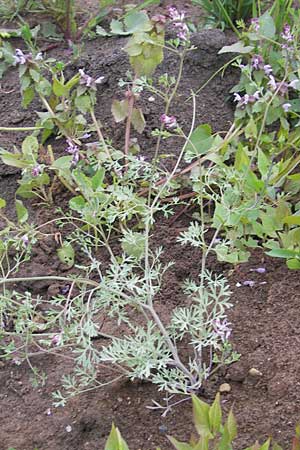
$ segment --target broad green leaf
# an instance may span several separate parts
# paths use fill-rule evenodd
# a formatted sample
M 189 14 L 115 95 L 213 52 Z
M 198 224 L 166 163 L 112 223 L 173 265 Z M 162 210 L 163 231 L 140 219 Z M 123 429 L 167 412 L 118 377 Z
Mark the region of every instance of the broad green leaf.
M 52 92 L 52 87 L 51 83 L 47 80 L 46 79 L 42 79 L 42 80 L 35 84 L 35 88 L 37 91 L 38 92 L 44 96 L 50 96 Z
M 33 87 L 29 87 L 22 91 L 22 106 L 25 108 L 27 108 L 33 100 L 35 96 L 35 91 Z
M 6 204 L 6 201 L 2 198 L 0 198 L 0 209 L 5 208 Z
M 105 170 L 102 166 L 102 168 L 100 168 L 92 178 L 92 187 L 95 192 L 98 188 L 102 188 L 105 175 Z
M 210 427 L 213 433 L 215 434 L 219 432 L 221 426 L 222 418 L 222 412 L 220 404 L 220 394 L 218 393 L 213 403 L 210 408 L 209 413 L 209 417 Z
M 248 122 L 247 126 L 245 128 L 245 135 L 247 139 L 252 138 L 256 138 L 257 136 L 257 127 L 255 122 L 252 116 Z
M 212 146 L 213 142 L 213 138 L 211 135 L 211 128 L 209 124 L 200 125 L 194 130 L 186 147 L 186 159 L 189 160 L 204 154 L 208 152 Z
M 51 164 L 51 168 L 56 169 L 64 170 L 65 169 L 69 169 L 73 158 L 72 156 L 63 156 L 54 161 L 52 165 Z
M 134 108 L 132 112 L 131 121 L 134 128 L 137 132 L 141 134 L 144 130 L 145 126 L 145 119 L 143 113 L 141 109 Z
M 258 34 L 269 39 L 273 39 L 274 38 L 276 33 L 276 29 L 273 18 L 272 17 L 269 12 L 265 12 L 259 19 L 259 32 Z
M 209 411 L 210 407 L 204 402 L 194 395 L 192 396 L 193 406 L 193 416 L 196 429 L 200 437 L 206 437 L 210 439 L 214 437 L 213 436 L 211 432 L 209 420 Z
M 118 35 L 126 35 L 127 33 L 128 32 L 124 31 L 124 27 L 122 23 L 118 20 L 113 19 L 110 24 L 110 28 L 112 33 Z
M 28 211 L 25 206 L 24 206 L 22 201 L 17 199 L 15 203 L 17 216 L 18 220 L 19 223 L 22 224 L 27 221 L 28 217 Z
M 30 74 L 32 78 L 35 82 L 39 82 L 41 76 L 40 73 L 35 70 L 31 68 L 29 71 Z
M 76 107 L 77 107 L 80 112 L 84 113 L 88 112 L 91 108 L 91 100 L 89 95 L 82 95 L 78 97 L 76 97 L 75 102 Z
M 256 193 L 258 193 L 263 189 L 265 185 L 263 181 L 258 179 L 255 173 L 250 170 L 247 174 L 245 179 L 246 185 L 250 190 Z
M 127 99 L 125 100 L 120 100 L 122 101 L 114 100 L 112 103 L 111 111 L 113 115 L 114 119 L 117 123 L 122 121 L 127 117 L 128 113 L 128 101 Z
M 246 152 L 246 150 L 240 142 L 236 151 L 235 157 L 235 161 L 234 165 L 237 170 L 240 171 L 245 170 L 249 167 L 250 163 L 250 160 Z
M 246 54 L 251 52 L 254 48 L 253 46 L 245 46 L 243 42 L 239 41 L 229 46 L 225 46 L 220 50 L 219 50 L 218 54 L 227 53 L 237 53 Z
M 15 167 L 20 168 L 25 168 L 31 165 L 32 163 L 32 161 L 27 161 L 23 159 L 21 154 L 14 154 L 7 152 L 5 154 L 5 152 L 0 155 L 0 156 L 4 164 Z
M 38 141 L 36 137 L 31 135 L 32 136 L 27 136 L 22 143 L 22 152 L 25 157 L 32 156 L 36 156 L 38 152 L 39 146 L 39 145 Z
M 292 270 L 299 270 L 300 268 L 300 259 L 294 258 L 287 260 L 286 265 L 287 263 L 287 267 Z M 300 257 L 300 254 L 299 255 Z
M 69 202 L 69 207 L 74 210 L 78 212 L 82 211 L 86 205 L 86 202 L 83 196 L 79 195 L 80 196 L 73 197 Z
M 73 248 L 71 244 L 67 243 L 68 244 L 64 244 L 61 248 L 57 250 L 57 253 L 59 258 L 62 263 L 67 265 L 70 268 L 74 265 L 75 253 Z
M 53 78 L 53 86 L 52 84 L 54 94 L 58 97 L 67 96 L 69 92 L 69 91 L 68 87 L 61 82 L 56 78 Z
M 270 160 L 260 148 L 258 151 L 258 155 L 257 162 L 258 168 L 260 172 L 261 176 L 265 178 L 268 173 L 271 160 L 270 162 Z
M 125 17 L 124 22 L 126 27 L 126 31 L 130 33 L 145 31 L 149 31 L 152 29 L 152 25 L 146 13 L 142 11 L 134 11 L 130 13 Z
M 295 257 L 298 253 L 298 252 L 294 250 L 282 249 L 278 248 L 278 249 L 273 248 L 275 249 L 269 250 L 271 251 L 266 252 L 266 254 L 273 257 L 286 258 L 291 258 Z

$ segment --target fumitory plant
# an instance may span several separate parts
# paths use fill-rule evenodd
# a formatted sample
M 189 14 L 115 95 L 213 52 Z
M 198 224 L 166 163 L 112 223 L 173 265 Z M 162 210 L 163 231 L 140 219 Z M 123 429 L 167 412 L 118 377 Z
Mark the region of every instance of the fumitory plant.
M 109 363 L 117 373 L 117 378 L 125 376 L 131 379 L 150 380 L 162 390 L 175 394 L 188 395 L 200 392 L 208 377 L 220 367 L 238 359 L 228 341 L 231 331 L 226 310 L 231 306 L 229 285 L 223 277 L 212 273 L 207 269 L 207 256 L 213 250 L 219 228 L 211 239 L 207 238 L 204 220 L 200 227 L 200 240 L 193 230 L 183 233 L 179 239 L 182 244 L 196 244 L 202 251 L 201 267 L 199 279 L 186 281 L 183 287 L 186 303 L 172 311 L 169 318 L 162 320 L 158 299 L 165 273 L 171 269 L 172 263 L 163 264 L 160 260 L 164 249 L 152 243 L 151 237 L 157 217 L 172 215 L 172 205 L 181 200 L 174 198 L 175 178 L 185 155 L 191 157 L 203 145 L 214 144 L 215 151 L 226 143 L 216 137 L 207 137 L 208 126 L 195 127 L 196 99 L 192 94 L 193 117 L 189 132 L 185 133 L 176 117 L 172 113 L 172 107 L 182 75 L 185 53 L 191 49 L 189 32 L 182 13 L 172 6 L 166 16 L 156 16 L 151 20 L 143 14 L 143 27 L 132 34 L 126 46 L 134 74 L 120 84 L 128 90 L 124 100 L 114 100 L 112 111 L 117 122 L 125 121 L 125 150 L 116 149 L 104 135 L 94 112 L 96 85 L 103 81 L 89 76 L 83 69 L 70 80 L 66 80 L 61 66 L 52 61 L 40 62 L 40 55 L 30 55 L 17 51 L 16 60 L 20 67 L 21 83 L 25 104 L 29 104 L 36 91 L 46 110 L 40 116 L 37 128 L 43 128 L 42 143 L 47 137 L 47 133 L 56 132 L 68 145 L 68 155 L 52 160 L 45 169 L 39 155 L 37 136 L 29 136 L 23 143 L 22 154 L 2 151 L 2 161 L 25 164 L 22 182 L 30 175 L 35 180 L 46 171 L 54 170 L 75 192 L 69 203 L 70 210 L 34 230 L 36 238 L 43 237 L 43 228 L 55 223 L 61 226 L 60 235 L 64 232 L 64 224 L 68 224 L 68 231 L 59 250 L 59 258 L 72 270 L 71 275 L 25 277 L 1 276 L 0 283 L 4 290 L 0 306 L 2 313 L 15 319 L 13 330 L 2 327 L 2 335 L 15 343 L 23 343 L 4 355 L 29 359 L 35 351 L 62 352 L 74 359 L 75 370 L 73 375 L 65 376 L 63 382 L 66 393 L 58 391 L 55 395 L 56 405 L 64 405 L 68 396 L 105 384 L 99 380 L 99 371 Z M 135 104 L 138 96 L 148 89 L 158 94 L 165 102 L 165 109 L 161 111 L 159 127 L 154 131 L 157 142 L 153 161 L 148 161 L 131 153 L 130 144 L 131 123 L 137 131 L 142 131 L 143 118 L 141 109 Z M 32 292 L 9 291 L 10 284 L 27 280 L 36 281 L 47 278 L 63 283 L 59 294 L 46 300 Z M 161 76 L 157 88 L 151 77 L 157 65 L 162 61 L 164 47 L 180 57 L 177 77 Z M 159 167 L 161 143 L 170 138 L 182 143 L 174 167 L 169 171 Z M 82 133 L 96 130 L 98 141 L 92 150 L 81 150 Z M 178 37 L 164 44 L 164 25 L 169 19 Z M 45 68 L 51 67 L 51 83 L 43 74 L 40 64 Z M 108 334 L 106 327 L 108 321 L 114 324 L 115 333 Z M 89 114 L 92 120 L 92 127 L 87 128 L 84 114 Z M 210 157 L 205 155 L 200 166 Z M 123 335 L 117 331 L 122 325 Z M 30 191 L 42 192 L 35 187 Z

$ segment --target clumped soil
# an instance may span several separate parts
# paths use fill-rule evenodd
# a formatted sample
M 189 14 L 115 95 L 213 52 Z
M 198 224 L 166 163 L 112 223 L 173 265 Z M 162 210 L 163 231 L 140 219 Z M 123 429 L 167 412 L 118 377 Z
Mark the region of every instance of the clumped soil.
M 205 388 L 204 400 L 211 402 L 222 383 L 229 383 L 232 391 L 222 395 L 222 405 L 225 413 L 233 406 L 239 427 L 239 436 L 234 447 L 240 449 L 271 435 L 288 450 L 296 423 L 300 421 L 300 288 L 299 272 L 288 271 L 283 261 L 270 259 L 258 251 L 253 253 L 249 262 L 234 269 L 209 258 L 209 268 L 228 276 L 231 285 L 233 306 L 229 315 L 233 330 L 231 341 L 235 350 L 241 354 L 240 360 L 210 381 Z M 160 446 L 163 450 L 172 448 L 166 436 L 171 434 L 180 440 L 189 439 L 193 429 L 190 401 L 183 403 L 163 418 L 160 412 L 147 409 L 154 400 L 161 403 L 165 395 L 149 383 L 120 381 L 101 389 L 88 392 L 70 400 L 65 408 L 53 408 L 51 393 L 60 388 L 61 375 L 70 372 L 72 368 L 70 361 L 62 356 L 40 355 L 31 359 L 31 363 L 47 374 L 46 385 L 33 388 L 31 373 L 27 363 L 0 362 L 0 450 L 6 450 L 10 447 L 20 450 L 98 450 L 103 448 L 113 422 L 117 425 L 132 450 L 149 450 Z M 68 66 L 68 75 L 72 75 L 83 66 L 93 76 L 105 75 L 107 81 L 99 88 L 96 113 L 104 125 L 105 130 L 122 149 L 124 132 L 122 126 L 114 124 L 110 110 L 112 99 L 123 95 L 117 83 L 129 67 L 122 48 L 127 40 L 112 38 L 86 42 L 80 59 Z M 167 273 L 162 292 L 158 300 L 161 314 L 166 318 L 173 308 L 184 303 L 181 284 L 188 277 L 197 278 L 200 266 L 200 254 L 195 249 L 180 246 L 176 241 L 177 236 L 188 226 L 190 215 L 180 215 L 177 220 L 172 219 L 159 221 L 154 230 L 154 242 L 164 247 L 163 260 L 176 262 Z M 187 58 L 182 84 L 171 112 L 188 129 L 192 117 L 191 103 L 184 101 L 192 89 L 196 90 L 227 61 L 216 54 L 218 50 L 233 40 L 220 31 L 208 30 L 196 34 L 193 39 L 198 49 Z M 210 123 L 214 131 L 228 130 L 233 116 L 233 107 L 228 99 L 230 88 L 236 83 L 238 74 L 229 69 L 223 78 L 216 76 L 201 93 L 197 100 L 196 123 Z M 0 103 L 0 121 L 2 126 L 28 126 L 34 124 L 34 111 L 40 108 L 37 102 L 28 110 L 21 110 L 17 71 L 11 70 L 1 82 Z M 18 276 L 56 275 L 63 269 L 56 257 L 56 243 L 50 238 L 39 243 L 34 250 L 32 259 L 19 271 Z M 146 95 L 140 99 L 148 124 L 140 140 L 143 154 L 149 159 L 153 154 L 154 142 L 150 132 L 158 126 L 162 108 L 158 102 L 148 102 Z M 0 164 L 0 196 L 6 198 L 8 205 L 13 205 L 19 172 Z M 59 288 L 51 280 L 39 282 L 32 286 L 26 282 L 20 287 L 49 297 Z M 31 205 L 31 218 L 41 224 L 54 215 L 53 210 Z M 0 133 L 0 145 L 9 150 L 20 143 L 23 136 L 19 134 Z M 177 72 L 178 62 L 173 56 L 167 55 L 157 74 Z M 100 381 L 109 381 L 115 374 L 108 369 L 99 368 Z M 65 204 L 67 195 L 64 191 L 57 191 L 54 202 L 58 205 Z M 48 55 L 68 58 L 65 50 L 57 49 Z M 254 287 L 235 285 L 246 280 L 255 281 Z M 176 154 L 176 149 L 166 142 L 164 150 Z M 263 266 L 267 273 L 259 274 L 250 270 Z M 249 369 L 256 369 L 261 375 L 249 376 Z M 58 150 L 63 150 L 65 143 L 58 143 Z M 166 162 L 172 166 L 173 158 Z

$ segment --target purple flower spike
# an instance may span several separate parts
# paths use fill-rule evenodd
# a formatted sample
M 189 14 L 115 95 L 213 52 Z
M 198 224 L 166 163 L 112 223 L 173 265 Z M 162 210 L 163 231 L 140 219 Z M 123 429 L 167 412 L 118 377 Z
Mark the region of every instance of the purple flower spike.
M 283 30 L 282 34 L 281 32 L 281 37 L 288 42 L 292 42 L 294 39 L 293 35 L 291 34 L 291 30 L 289 25 L 287 24 L 285 24 Z
M 79 147 L 70 140 L 72 139 L 67 139 L 67 142 L 68 146 L 66 149 L 66 150 L 68 153 L 73 155 L 72 164 L 74 166 L 76 166 L 80 158 L 79 151 Z
M 265 71 L 266 76 L 269 76 L 272 72 L 273 71 L 271 65 L 267 64 L 268 65 L 264 65 L 263 67 L 264 73 Z
M 262 56 L 260 55 L 254 55 L 251 60 L 251 65 L 255 70 L 259 70 L 264 68 L 264 61 Z
M 173 26 L 177 31 L 177 37 L 183 41 L 187 41 L 188 39 L 188 33 L 189 31 L 187 26 L 185 22 L 184 23 L 185 17 L 185 13 L 182 11 L 179 12 L 175 6 L 169 6 L 168 9 L 168 16 L 171 20 L 173 22 Z

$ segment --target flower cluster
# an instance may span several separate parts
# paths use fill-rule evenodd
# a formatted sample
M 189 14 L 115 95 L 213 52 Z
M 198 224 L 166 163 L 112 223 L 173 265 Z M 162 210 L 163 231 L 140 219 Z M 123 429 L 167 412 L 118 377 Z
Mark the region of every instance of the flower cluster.
M 175 128 L 179 125 L 177 125 L 177 121 L 175 117 L 176 116 L 169 116 L 165 114 L 162 114 L 160 118 L 161 122 L 165 125 L 166 128 L 171 129 Z
M 32 169 L 31 174 L 34 177 L 36 177 L 40 175 L 42 171 L 40 166 L 38 165 L 36 166 Z
M 42 60 L 43 58 L 42 53 L 40 52 L 36 55 L 34 59 L 32 53 L 27 54 L 27 55 L 23 53 L 24 52 L 20 49 L 16 49 L 15 51 L 14 60 L 14 64 L 17 65 L 17 64 L 24 65 L 30 62 Z
M 272 69 L 271 65 L 267 64 L 264 64 L 264 60 L 262 56 L 260 55 L 253 55 L 252 59 L 251 60 L 251 65 L 253 69 L 258 70 L 264 70 L 266 76 L 268 76 L 272 73 Z
M 103 82 L 104 78 L 103 76 L 99 77 L 96 79 L 85 73 L 86 72 L 82 69 L 79 69 L 80 79 L 80 83 L 81 85 L 85 85 L 86 87 L 96 89 L 96 85 L 99 84 L 101 84 Z
M 281 38 L 286 42 L 281 45 L 281 48 L 286 50 L 289 52 L 293 51 L 293 47 L 288 44 L 290 44 L 294 41 L 294 37 L 291 32 L 290 26 L 287 24 L 285 24 L 283 30 L 282 34 L 281 32 Z
M 255 103 L 260 97 L 260 93 L 261 92 L 257 91 L 252 95 L 246 94 L 244 96 L 240 96 L 238 93 L 234 93 L 234 101 L 237 102 L 237 107 L 242 108 L 243 108 L 248 104 L 250 103 L 251 104 Z
M 221 338 L 222 342 L 224 342 L 228 340 L 231 334 L 232 330 L 230 327 L 231 324 L 228 322 L 226 318 L 221 321 L 218 317 L 213 323 L 213 325 L 214 331 L 217 336 Z
M 188 41 L 188 33 L 189 31 L 187 26 L 185 22 L 184 21 L 185 17 L 185 13 L 183 11 L 179 12 L 176 7 L 172 6 L 168 6 L 168 16 L 169 18 L 172 22 L 173 27 L 176 29 L 178 38 L 184 41 Z
M 72 139 L 67 139 L 68 148 L 67 146 L 66 151 L 67 152 L 73 155 L 72 164 L 74 166 L 76 166 L 80 158 L 79 151 L 79 147 L 70 140 Z
M 259 31 L 260 27 L 259 23 L 259 19 L 257 18 L 252 18 L 251 21 L 251 27 L 252 27 L 254 31 Z
M 272 91 L 278 91 L 279 95 L 283 95 L 287 94 L 289 86 L 290 88 L 296 89 L 299 82 L 298 78 L 293 80 L 289 83 L 283 81 L 279 82 L 276 82 L 275 78 L 271 75 L 270 74 L 268 85 Z

